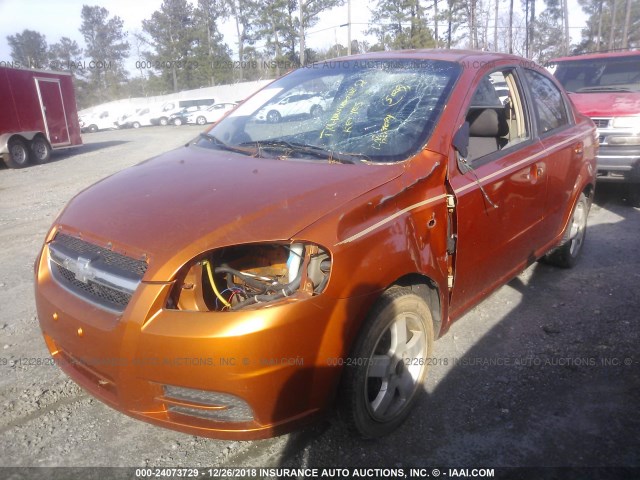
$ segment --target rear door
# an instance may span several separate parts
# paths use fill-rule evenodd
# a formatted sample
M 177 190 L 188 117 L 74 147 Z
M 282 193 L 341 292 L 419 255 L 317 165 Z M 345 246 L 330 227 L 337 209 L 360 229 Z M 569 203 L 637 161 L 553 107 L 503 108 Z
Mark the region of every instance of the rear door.
M 585 133 L 581 128 L 577 128 L 573 120 L 573 116 L 562 92 L 552 80 L 540 72 L 529 69 L 523 69 L 524 73 L 534 105 L 534 116 L 538 134 L 546 153 L 544 161 L 540 164 L 549 183 L 549 189 L 545 204 L 545 218 L 540 239 L 545 243 L 551 241 L 561 233 L 568 203 L 574 193 L 574 182 L 579 176 L 585 146 L 583 140 Z
M 70 144 L 69 130 L 65 111 L 60 83 L 59 79 L 36 77 L 35 81 L 43 117 L 47 136 L 52 146 L 61 146 Z

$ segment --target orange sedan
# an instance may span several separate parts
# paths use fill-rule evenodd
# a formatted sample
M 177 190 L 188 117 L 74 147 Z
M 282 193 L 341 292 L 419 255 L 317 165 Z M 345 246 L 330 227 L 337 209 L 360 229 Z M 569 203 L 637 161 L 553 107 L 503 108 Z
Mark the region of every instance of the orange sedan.
M 109 405 L 136 418 L 195 435 L 239 439 L 265 438 L 291 430 L 336 406 L 351 431 L 365 437 L 383 436 L 403 423 L 422 388 L 434 342 L 462 314 L 540 257 L 568 268 L 578 259 L 585 236 L 587 215 L 593 195 L 597 139 L 592 121 L 576 112 L 559 84 L 541 68 L 516 56 L 476 52 L 427 50 L 368 54 L 329 61 L 298 69 L 263 88 L 190 144 L 113 175 L 77 195 L 54 222 L 36 264 L 36 301 L 45 342 L 62 369 L 85 389 Z M 301 94 L 323 99 L 313 114 L 303 114 L 272 123 L 260 118 L 285 97 Z

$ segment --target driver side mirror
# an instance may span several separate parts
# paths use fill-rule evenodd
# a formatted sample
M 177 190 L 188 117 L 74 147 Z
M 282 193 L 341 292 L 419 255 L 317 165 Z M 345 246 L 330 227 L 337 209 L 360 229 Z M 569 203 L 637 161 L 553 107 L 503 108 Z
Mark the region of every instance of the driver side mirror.
M 465 121 L 453 137 L 452 144 L 454 148 L 459 154 L 462 158 L 466 158 L 468 154 L 470 130 L 469 122 Z

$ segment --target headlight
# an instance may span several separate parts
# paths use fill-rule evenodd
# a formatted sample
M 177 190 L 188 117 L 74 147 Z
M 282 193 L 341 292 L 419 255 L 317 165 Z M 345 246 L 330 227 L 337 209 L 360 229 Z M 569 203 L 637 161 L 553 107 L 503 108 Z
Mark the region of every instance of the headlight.
M 299 300 L 322 293 L 328 283 L 331 266 L 331 257 L 327 250 L 317 245 L 305 242 L 292 243 L 261 243 L 221 248 L 207 253 L 195 259 L 185 266 L 178 275 L 174 289 L 168 301 L 167 308 L 196 311 L 236 311 L 248 308 L 254 308 L 277 302 Z
M 612 123 L 612 127 L 619 128 L 632 129 L 636 131 L 640 131 L 640 116 L 628 116 L 626 117 L 615 117 Z

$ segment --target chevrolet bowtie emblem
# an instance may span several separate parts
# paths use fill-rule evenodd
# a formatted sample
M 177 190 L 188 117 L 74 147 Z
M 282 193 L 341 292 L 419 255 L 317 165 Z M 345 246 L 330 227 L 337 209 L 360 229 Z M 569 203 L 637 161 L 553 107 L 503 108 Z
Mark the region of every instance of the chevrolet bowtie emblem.
M 88 283 L 88 281 L 94 279 L 96 275 L 96 271 L 91 264 L 91 259 L 83 257 L 78 257 L 75 261 L 71 259 L 67 258 L 64 261 L 64 267 L 73 273 L 74 273 L 76 280 L 77 280 L 83 283 Z

